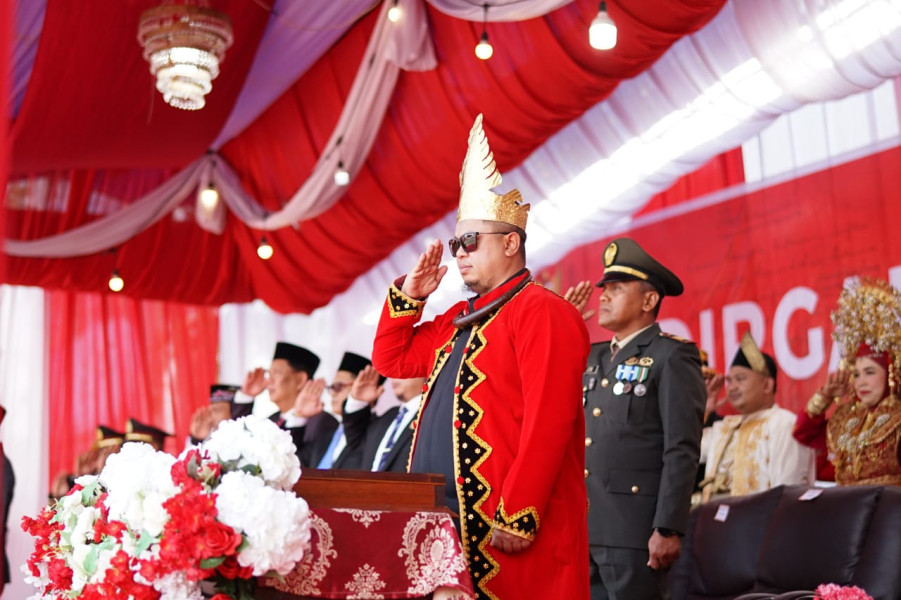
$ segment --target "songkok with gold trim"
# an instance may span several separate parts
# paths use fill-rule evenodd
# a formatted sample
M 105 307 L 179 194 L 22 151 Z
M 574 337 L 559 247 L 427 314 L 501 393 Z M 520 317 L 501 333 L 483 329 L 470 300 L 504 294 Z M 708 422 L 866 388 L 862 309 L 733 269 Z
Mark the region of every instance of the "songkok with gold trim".
M 124 434 L 109 427 L 104 425 L 99 425 L 96 429 L 94 447 L 97 448 L 102 448 L 124 444 L 125 439 Z
M 523 204 L 520 192 L 514 189 L 502 195 L 496 193 L 492 190 L 502 183 L 502 177 L 497 167 L 485 133 L 482 127 L 482 115 L 478 114 L 469 135 L 467 149 L 460 175 L 460 184 L 461 188 L 457 221 L 472 220 L 481 220 L 501 222 L 515 226 L 524 231 L 526 227 L 530 205 Z
M 749 333 L 745 332 L 740 343 L 740 345 L 730 366 L 738 366 L 747 368 L 766 377 L 771 377 L 775 380 L 777 377 L 777 366 L 774 358 L 768 354 L 762 352 L 758 347 Z
M 602 287 L 608 283 L 618 281 L 644 281 L 651 284 L 662 296 L 677 296 L 683 294 L 684 286 L 677 276 L 652 257 L 637 243 L 632 239 L 623 237 L 611 241 L 605 249 L 603 257 L 605 269 L 602 279 L 597 283 L 597 287 Z
M 159 448 L 163 447 L 166 438 L 172 435 L 153 426 L 142 423 L 130 417 L 126 423 L 125 442 L 143 442 L 153 444 Z

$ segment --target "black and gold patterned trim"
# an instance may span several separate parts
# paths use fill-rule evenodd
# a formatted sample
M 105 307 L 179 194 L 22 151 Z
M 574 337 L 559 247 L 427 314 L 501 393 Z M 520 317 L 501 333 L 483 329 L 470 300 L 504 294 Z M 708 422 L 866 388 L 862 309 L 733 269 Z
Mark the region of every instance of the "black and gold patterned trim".
M 387 300 L 390 318 L 395 318 L 413 316 L 417 316 L 422 312 L 425 302 L 414 299 L 403 293 L 396 285 L 392 285 L 389 289 Z
M 457 488 L 461 519 L 461 536 L 477 600 L 498 600 L 497 596 L 488 588 L 489 581 L 499 573 L 500 567 L 489 550 L 492 529 L 498 525 L 493 515 L 486 514 L 483 508 L 491 493 L 491 486 L 480 471 L 481 466 L 492 452 L 491 446 L 477 434 L 477 430 L 485 412 L 472 398 L 471 394 L 487 377 L 474 365 L 476 359 L 486 346 L 484 331 L 488 329 L 503 307 L 499 309 L 474 327 L 463 356 L 454 395 L 454 413 L 456 417 L 454 424 L 454 459 L 457 476 Z
M 476 434 L 476 429 L 483 417 L 484 411 L 469 395 L 487 377 L 473 365 L 473 361 L 485 346 L 486 342 L 482 330 L 495 318 L 493 314 L 483 325 L 474 327 L 463 356 L 455 390 L 454 413 L 456 417 L 454 424 L 454 457 L 461 522 L 461 537 L 474 586 L 478 599 L 498 600 L 496 596 L 486 587 L 487 582 L 498 574 L 499 566 L 487 549 L 490 543 L 493 521 L 481 508 L 490 495 L 491 486 L 478 469 L 491 453 L 490 445 Z
M 535 539 L 540 522 L 537 510 L 531 506 L 517 512 L 512 515 L 507 515 L 504 505 L 504 500 L 501 499 L 494 517 L 496 528 L 524 538 L 531 541 Z

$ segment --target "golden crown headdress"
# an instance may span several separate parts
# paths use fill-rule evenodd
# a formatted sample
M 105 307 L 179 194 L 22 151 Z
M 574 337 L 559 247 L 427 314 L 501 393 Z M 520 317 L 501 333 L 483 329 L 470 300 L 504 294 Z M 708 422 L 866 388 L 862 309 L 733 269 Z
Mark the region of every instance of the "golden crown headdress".
M 901 362 L 901 294 L 893 287 L 884 281 L 865 278 L 843 289 L 838 301 L 838 308 L 830 314 L 834 325 L 833 338 L 840 346 L 843 362 L 853 361 L 861 345 L 866 343 L 873 351 L 887 353 L 896 370 Z
M 491 190 L 502 183 L 502 176 L 498 170 L 482 127 L 483 116 L 479 113 L 469 134 L 467 151 L 460 174 L 460 184 L 461 188 L 457 221 L 472 219 L 505 222 L 525 231 L 530 204 L 523 204 L 520 192 L 515 189 L 500 196 Z

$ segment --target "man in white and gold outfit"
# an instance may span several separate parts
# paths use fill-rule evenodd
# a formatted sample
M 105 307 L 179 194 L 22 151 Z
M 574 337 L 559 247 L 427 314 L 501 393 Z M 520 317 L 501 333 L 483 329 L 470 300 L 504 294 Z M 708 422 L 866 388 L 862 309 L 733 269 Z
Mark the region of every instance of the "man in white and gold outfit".
M 770 356 L 761 352 L 747 332 L 731 365 L 726 380 L 728 401 L 739 414 L 727 416 L 713 425 L 708 443 L 703 444 L 707 450 L 705 478 L 702 482 L 701 502 L 729 495 L 738 496 L 759 492 L 781 485 L 813 484 L 815 477 L 815 463 L 813 451 L 795 441 L 792 432 L 796 419 L 795 414 L 775 404 L 777 370 L 775 360 Z

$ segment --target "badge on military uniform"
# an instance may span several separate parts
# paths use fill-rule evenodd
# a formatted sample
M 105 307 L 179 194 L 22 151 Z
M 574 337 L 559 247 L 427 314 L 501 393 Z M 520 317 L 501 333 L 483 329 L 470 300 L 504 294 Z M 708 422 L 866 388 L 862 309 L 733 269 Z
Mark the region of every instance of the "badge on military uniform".
M 617 366 L 615 375 L 617 382 L 613 387 L 613 394 L 618 395 L 627 394 L 635 390 L 636 395 L 644 395 L 646 388 L 641 382 L 646 380 L 650 372 L 650 366 L 641 366 L 641 361 L 648 357 L 640 358 L 632 357 L 623 364 Z M 638 386 L 641 386 L 641 393 L 639 393 Z

